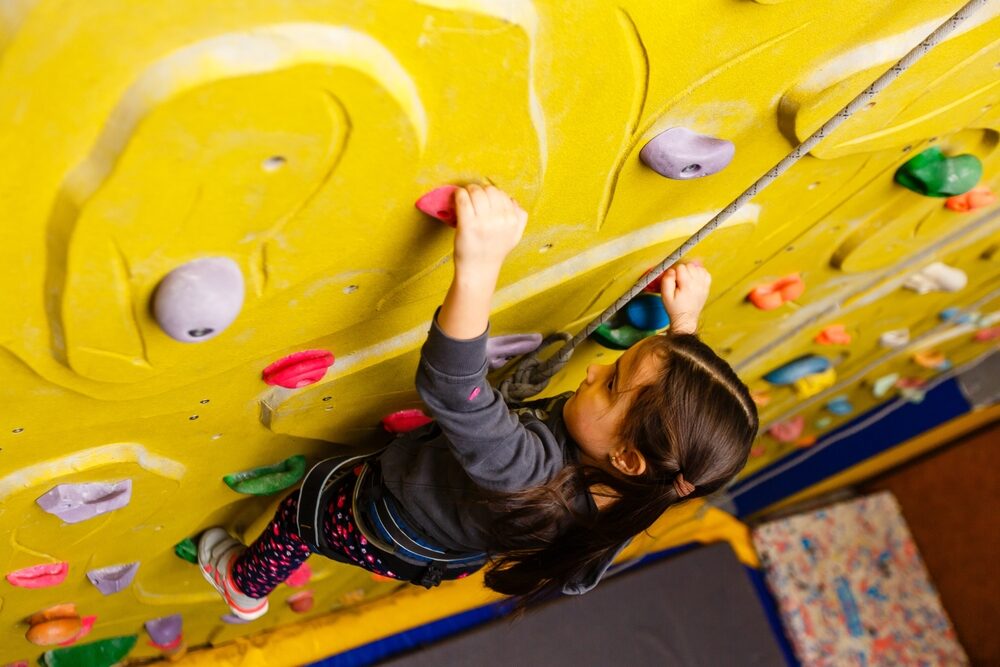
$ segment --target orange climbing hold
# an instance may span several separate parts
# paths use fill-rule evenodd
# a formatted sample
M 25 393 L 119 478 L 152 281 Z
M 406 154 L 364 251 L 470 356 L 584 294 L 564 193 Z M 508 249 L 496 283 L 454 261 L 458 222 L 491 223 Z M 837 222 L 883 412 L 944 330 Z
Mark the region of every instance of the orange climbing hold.
M 968 212 L 980 208 L 988 206 L 996 202 L 997 198 L 995 194 L 986 186 L 978 186 L 965 193 L 947 198 L 945 202 L 945 206 L 952 211 L 961 212 Z
M 805 285 L 800 275 L 795 273 L 768 284 L 761 285 L 752 289 L 747 298 L 757 308 L 763 310 L 772 310 L 777 308 L 789 301 L 793 301 L 800 297 L 805 291 Z
M 27 641 L 40 646 L 52 646 L 74 641 L 80 634 L 83 629 L 83 624 L 74 604 L 68 603 L 54 606 L 35 614 L 29 618 L 30 627 L 26 634 Z
M 847 333 L 845 324 L 833 324 L 823 329 L 814 339 L 817 344 L 826 345 L 849 345 L 852 340 L 851 334 Z

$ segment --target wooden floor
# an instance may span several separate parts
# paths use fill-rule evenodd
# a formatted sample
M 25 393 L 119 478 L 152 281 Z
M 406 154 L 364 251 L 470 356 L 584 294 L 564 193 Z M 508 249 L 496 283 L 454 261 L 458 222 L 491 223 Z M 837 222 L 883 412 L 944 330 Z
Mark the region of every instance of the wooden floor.
M 861 486 L 863 493 L 888 490 L 895 494 L 961 641 L 974 665 L 1000 666 L 1000 630 L 996 627 L 1000 613 L 1000 421 Z

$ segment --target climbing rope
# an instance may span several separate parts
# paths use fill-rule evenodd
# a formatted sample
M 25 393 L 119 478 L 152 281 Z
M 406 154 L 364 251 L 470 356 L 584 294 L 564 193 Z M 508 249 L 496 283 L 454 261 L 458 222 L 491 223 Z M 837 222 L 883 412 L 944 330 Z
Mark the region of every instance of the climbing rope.
M 568 355 L 564 360 L 551 363 L 546 376 L 540 381 L 535 380 L 537 370 L 543 362 L 539 358 L 541 350 L 558 341 L 569 341 L 572 337 L 571 333 L 557 332 L 545 338 L 536 350 L 523 358 L 516 367 L 511 376 L 502 381 L 497 389 L 508 404 L 519 402 L 542 391 L 548 383 L 549 378 L 563 368 L 569 359 Z
M 553 375 L 563 368 L 570 358 L 575 348 L 585 340 L 601 325 L 609 320 L 650 283 L 717 228 L 727 219 L 785 172 L 835 129 L 868 103 L 892 82 L 956 29 L 962 23 L 985 4 L 989 0 L 970 0 L 895 64 L 761 177 L 661 262 L 645 274 L 624 294 L 561 347 L 551 358 L 544 362 L 539 362 L 537 351 L 519 362 L 510 378 L 504 381 L 505 395 L 521 400 L 541 391 Z M 561 333 L 560 337 L 569 338 L 569 334 Z

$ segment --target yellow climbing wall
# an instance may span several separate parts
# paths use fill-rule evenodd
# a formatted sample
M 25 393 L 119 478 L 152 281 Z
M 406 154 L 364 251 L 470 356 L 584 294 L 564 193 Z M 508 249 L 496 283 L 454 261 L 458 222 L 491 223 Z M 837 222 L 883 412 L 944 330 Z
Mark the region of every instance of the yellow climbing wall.
M 44 563 L 69 562 L 69 577 L 56 587 L 27 589 L 0 582 L 0 661 L 35 658 L 44 650 L 24 640 L 28 615 L 64 601 L 98 619 L 88 640 L 139 633 L 133 656 L 157 656 L 141 629 L 144 620 L 181 612 L 188 646 L 217 643 L 302 619 L 282 604 L 292 590 L 276 591 L 269 616 L 248 626 L 223 624 L 224 607 L 193 566 L 173 554 L 173 544 L 218 522 L 249 539 L 272 498 L 238 495 L 221 476 L 303 454 L 314 461 L 333 451 L 330 441 L 355 446 L 370 442 L 384 413 L 419 405 L 411 386 L 419 345 L 450 278 L 451 229 L 415 211 L 413 201 L 438 184 L 488 180 L 511 192 L 532 214 L 524 239 L 506 264 L 495 300 L 493 333 L 576 331 L 959 7 L 963 0 L 638 0 L 562 2 L 555 0 L 176 0 L 146 4 L 121 0 L 0 0 L 0 488 L 0 566 L 6 572 Z M 823 408 L 833 396 L 848 396 L 857 414 L 896 394 L 873 397 L 871 383 L 889 372 L 926 379 L 937 372 L 914 364 L 913 353 L 936 348 L 959 366 L 997 346 L 973 338 L 1000 308 L 1000 220 L 996 205 L 961 214 L 893 183 L 896 167 L 929 146 L 982 159 L 985 185 L 1000 189 L 1000 0 L 994 0 L 695 250 L 715 276 L 702 334 L 761 395 L 763 426 L 803 415 L 806 427 L 795 443 L 762 436 L 749 468 L 765 465 L 847 419 Z M 201 256 L 235 259 L 247 287 L 240 315 L 221 335 L 199 343 L 179 343 L 163 333 L 149 311 L 154 289 L 167 272 Z M 667 180 L 640 163 L 637 153 L 653 135 L 678 126 L 735 143 L 736 159 L 719 174 L 689 181 Z M 134 484 L 128 507 L 69 525 L 39 509 L 34 500 L 57 484 L 127 479 Z M 313 558 L 314 615 L 354 606 L 397 590 L 361 572 Z M 832 359 L 838 383 L 807 399 L 763 381 L 764 373 L 808 352 Z M 320 381 L 299 390 L 267 386 L 260 371 L 284 355 L 307 349 L 329 349 L 338 359 Z M 936 260 L 966 271 L 967 285 L 958 292 L 921 294 L 900 287 L 907 277 Z M 796 272 L 808 287 L 801 298 L 765 313 L 745 301 L 750 289 Z M 93 568 L 139 561 L 133 585 L 105 597 L 84 577 Z M 616 353 L 588 341 L 554 382 L 551 391 L 575 388 L 587 363 L 613 359 Z M 830 324 L 844 324 L 851 344 L 820 347 L 813 336 Z M 969 324 L 942 323 L 937 313 L 954 305 L 986 316 Z M 882 332 L 908 328 L 910 344 L 893 350 L 878 345 Z

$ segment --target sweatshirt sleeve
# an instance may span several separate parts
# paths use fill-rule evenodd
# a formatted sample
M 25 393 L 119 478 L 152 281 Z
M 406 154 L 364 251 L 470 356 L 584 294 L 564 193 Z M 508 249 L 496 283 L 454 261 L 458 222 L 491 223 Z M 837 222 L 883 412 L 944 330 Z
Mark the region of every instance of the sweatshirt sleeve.
M 416 388 L 447 439 L 454 455 L 467 474 L 479 485 L 487 490 L 510 492 L 546 483 L 564 466 L 563 451 L 556 438 L 540 421 L 523 424 L 509 409 L 502 397 L 486 380 L 487 370 L 486 342 L 489 330 L 473 340 L 458 340 L 447 336 L 437 325 L 435 313 L 427 339 L 423 347 L 416 377 Z

